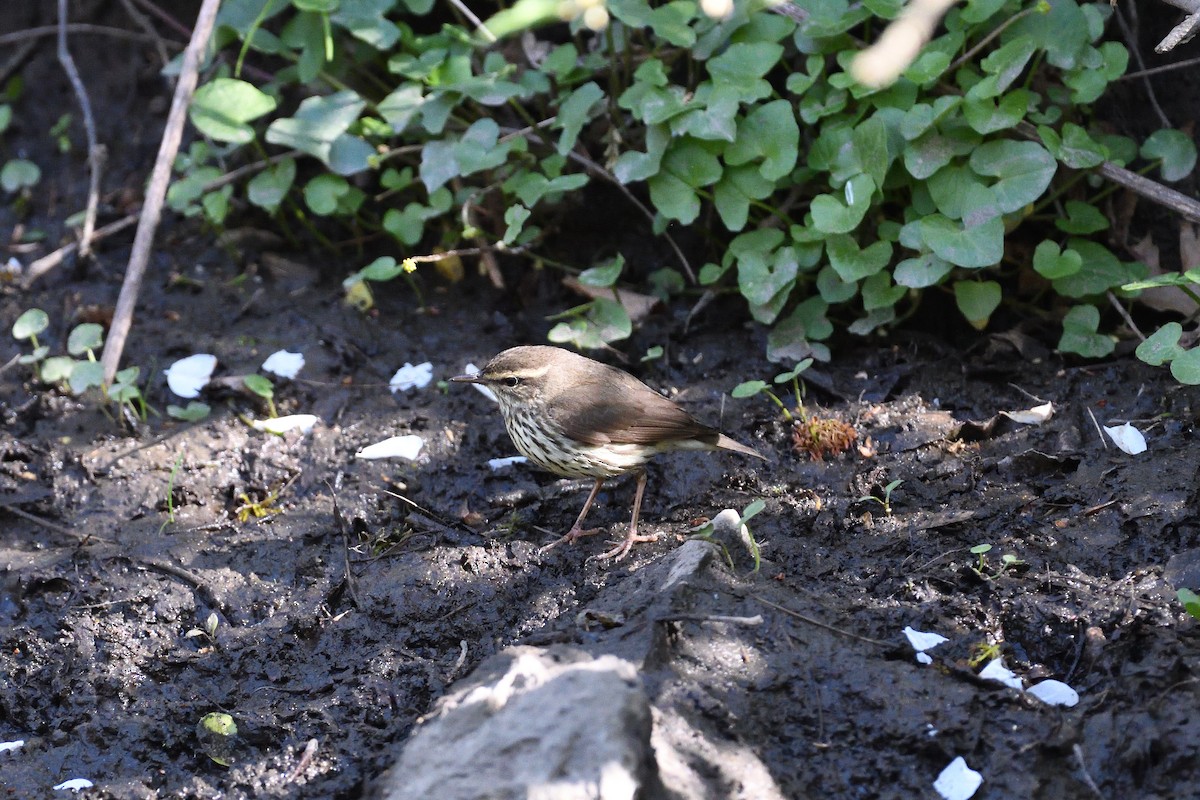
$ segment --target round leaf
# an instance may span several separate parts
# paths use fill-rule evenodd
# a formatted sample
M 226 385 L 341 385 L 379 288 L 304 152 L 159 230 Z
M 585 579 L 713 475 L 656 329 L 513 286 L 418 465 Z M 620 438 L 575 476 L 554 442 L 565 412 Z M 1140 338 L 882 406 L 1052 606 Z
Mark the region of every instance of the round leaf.
M 12 335 L 19 340 L 28 339 L 42 332 L 48 327 L 49 321 L 48 315 L 43 310 L 36 308 L 31 308 L 22 313 L 13 324 Z

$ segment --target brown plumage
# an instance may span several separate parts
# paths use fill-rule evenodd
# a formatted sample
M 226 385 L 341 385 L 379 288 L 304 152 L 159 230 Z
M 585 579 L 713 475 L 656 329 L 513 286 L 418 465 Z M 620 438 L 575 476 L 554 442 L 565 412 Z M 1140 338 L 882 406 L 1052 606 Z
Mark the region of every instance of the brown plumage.
M 625 541 L 599 557 L 623 558 L 635 542 L 654 540 L 637 534 L 637 524 L 647 476 L 641 466 L 656 454 L 680 450 L 728 450 L 759 458 L 763 455 L 695 419 L 686 411 L 628 373 L 561 348 L 545 346 L 519 346 L 504 351 L 490 360 L 478 374 L 454 377 L 453 381 L 477 383 L 490 389 L 496 395 L 507 430 L 518 450 L 537 466 L 564 477 L 594 477 L 595 484 L 575 524 L 567 534 L 544 549 L 600 531 L 582 529 L 582 523 L 604 480 L 635 470 L 638 474 L 632 517 Z

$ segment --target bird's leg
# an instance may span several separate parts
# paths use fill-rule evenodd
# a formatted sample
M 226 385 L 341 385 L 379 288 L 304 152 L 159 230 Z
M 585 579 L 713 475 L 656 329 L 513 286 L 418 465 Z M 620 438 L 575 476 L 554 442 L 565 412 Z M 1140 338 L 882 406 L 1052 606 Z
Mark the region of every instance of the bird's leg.
M 582 524 L 588 512 L 604 481 L 603 477 L 597 479 L 577 519 L 571 529 L 565 535 L 540 549 L 538 553 L 543 553 L 563 543 L 573 543 L 576 539 L 604 532 L 602 528 L 583 529 Z
M 643 470 L 639 472 L 636 487 L 631 522 L 625 539 L 614 548 L 594 557 L 599 560 L 611 558 L 619 561 L 626 556 L 635 543 L 657 541 L 657 534 L 642 536 L 637 533 L 637 525 L 642 501 L 647 481 L 647 473 Z

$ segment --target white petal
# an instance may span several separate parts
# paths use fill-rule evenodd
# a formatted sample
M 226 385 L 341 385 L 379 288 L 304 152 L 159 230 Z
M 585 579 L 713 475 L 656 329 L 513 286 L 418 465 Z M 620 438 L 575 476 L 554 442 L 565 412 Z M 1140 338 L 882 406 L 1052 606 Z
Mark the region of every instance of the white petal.
M 82 778 L 74 778 L 52 787 L 56 790 L 69 790 L 76 791 L 93 787 L 94 784 L 89 780 Z
M 903 631 L 910 644 L 916 651 L 921 652 L 931 649 L 947 641 L 947 638 L 935 633 L 917 631 L 910 627 L 906 627 Z
M 989 662 L 979 674 L 979 677 L 989 680 L 993 680 L 1020 691 L 1024 688 L 1021 679 L 1017 676 L 1012 671 L 1005 667 L 1002 658 L 997 658 Z
M 393 376 L 389 382 L 389 387 L 393 393 L 400 391 L 405 391 L 412 388 L 422 388 L 429 384 L 432 379 L 432 366 L 430 362 L 424 362 L 415 366 L 410 363 L 405 363 Z
M 415 460 L 423 446 L 423 441 L 420 436 L 411 434 L 396 437 L 392 437 L 364 448 L 356 453 L 356 458 L 365 459 L 376 459 L 397 457 L 411 460 Z
M 284 378 L 291 379 L 296 376 L 305 363 L 303 354 L 280 350 L 270 355 L 262 364 L 262 369 Z
M 939 775 L 932 786 L 944 800 L 969 800 L 975 793 L 984 780 L 980 773 L 970 769 L 963 758 L 959 756 L 954 759 Z
M 1104 426 L 1104 429 L 1119 449 L 1131 455 L 1136 455 L 1144 452 L 1147 448 L 1144 435 L 1129 423 L 1113 427 Z
M 928 665 L 932 663 L 932 657 L 922 651 L 918 651 L 915 656 L 916 661 L 924 665 Z
M 491 389 L 481 384 L 471 384 L 474 388 L 494 403 L 498 403 L 498 399 Z M 468 362 L 465 366 L 465 374 L 476 374 L 480 371 L 478 367 L 472 363 Z
M 208 354 L 195 354 L 174 362 L 165 372 L 170 390 L 179 397 L 191 399 L 198 397 L 200 392 L 208 382 L 217 362 L 216 356 Z
M 1045 403 L 1045 404 L 1033 407 L 1029 409 L 1010 412 L 1008 410 L 999 412 L 1018 423 L 1034 425 L 1041 424 L 1049 420 L 1053 415 L 1053 407 L 1052 403 Z
M 25 740 L 12 740 L 14 741 L 0 742 L 0 753 L 18 749 L 25 744 Z
M 1078 703 L 1079 699 L 1078 693 L 1068 685 L 1057 680 L 1050 679 L 1041 682 L 1031 687 L 1027 693 L 1048 704 L 1072 707 Z
M 251 426 L 257 430 L 270 433 L 281 434 L 297 429 L 306 434 L 311 431 L 318 420 L 317 416 L 309 414 L 296 414 L 262 420 L 251 421 Z
M 512 456 L 510 457 L 498 458 L 490 459 L 487 463 L 489 468 L 493 471 L 497 471 L 508 467 L 515 464 L 527 463 L 527 458 L 523 456 Z

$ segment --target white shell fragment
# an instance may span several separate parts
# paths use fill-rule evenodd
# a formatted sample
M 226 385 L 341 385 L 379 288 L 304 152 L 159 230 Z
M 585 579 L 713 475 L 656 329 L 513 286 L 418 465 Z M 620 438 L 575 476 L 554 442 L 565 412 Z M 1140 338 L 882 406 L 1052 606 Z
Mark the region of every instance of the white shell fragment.
M 319 420 L 317 416 L 309 414 L 296 414 L 262 420 L 255 420 L 250 423 L 253 428 L 260 431 L 276 434 L 283 434 L 298 429 L 301 433 L 308 434 Z
M 209 354 L 194 354 L 173 363 L 165 372 L 169 388 L 176 395 L 183 398 L 189 399 L 198 397 L 201 391 L 208 382 L 217 362 L 216 356 Z
M 372 460 L 386 458 L 401 458 L 409 460 L 415 460 L 422 448 L 424 443 L 420 436 L 413 434 L 391 437 L 380 442 L 367 446 L 356 453 L 356 458 Z
M 498 471 L 513 465 L 527 462 L 527 458 L 523 456 L 510 456 L 512 457 L 495 458 L 488 460 L 487 465 L 493 471 Z
M 969 800 L 975 793 L 984 780 L 979 772 L 970 769 L 963 757 L 958 756 L 942 771 L 934 782 L 933 787 L 944 800 Z
M 25 744 L 25 740 L 12 740 L 14 741 L 0 742 L 0 753 L 6 752 L 11 750 L 15 750 L 21 748 Z
M 1043 702 L 1052 705 L 1058 705 L 1072 707 L 1078 704 L 1079 700 L 1078 692 L 1065 683 L 1052 679 L 1041 682 L 1029 688 L 1026 693 Z
M 82 778 L 74 778 L 54 786 L 53 789 L 58 790 L 66 790 L 77 791 L 95 786 L 90 780 Z
M 1147 450 L 1147 446 L 1144 435 L 1129 423 L 1113 427 L 1104 426 L 1105 431 L 1120 450 L 1131 455 L 1137 455 Z
M 1038 425 L 1048 421 L 1053 415 L 1054 410 L 1052 403 L 1047 403 L 1024 410 L 1014 411 L 1000 411 L 1001 414 L 1016 422 L 1023 424 Z
M 393 394 L 399 391 L 405 391 L 412 388 L 422 388 L 429 384 L 432 379 L 432 365 L 429 361 L 416 365 L 407 362 L 395 373 L 389 382 L 389 387 Z
M 498 399 L 492 390 L 487 387 L 480 384 L 471 384 L 474 388 L 494 403 L 498 403 Z M 481 370 L 474 364 L 468 362 L 465 366 L 465 374 L 476 374 Z
M 305 364 L 303 353 L 294 353 L 284 350 L 280 350 L 270 355 L 262 364 L 262 370 L 290 380 L 295 377 Z
M 989 680 L 996 681 L 1004 685 L 1022 692 L 1024 687 L 1021 678 L 1019 677 L 1005 666 L 1002 658 L 997 658 L 989 662 L 979 674 L 979 677 Z

